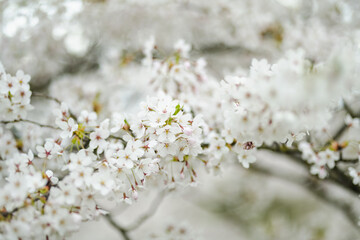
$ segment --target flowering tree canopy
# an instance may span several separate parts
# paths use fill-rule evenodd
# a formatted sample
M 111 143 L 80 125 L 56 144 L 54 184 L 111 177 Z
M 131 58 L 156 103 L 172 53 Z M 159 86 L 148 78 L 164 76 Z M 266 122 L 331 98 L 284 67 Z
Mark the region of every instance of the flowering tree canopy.
M 163 197 L 171 193 L 180 194 L 190 188 L 201 190 L 209 178 L 230 174 L 229 167 L 238 174 L 253 172 L 277 177 L 304 187 L 343 213 L 354 233 L 346 239 L 359 237 L 359 223 L 360 165 L 360 30 L 360 4 L 356 1 L 255 0 L 233 1 L 202 0 L 198 1 L 143 0 L 71 1 L 18 1 L 1 1 L 0 68 L 0 239 L 64 239 L 79 230 L 81 223 L 103 218 L 126 239 L 132 239 L 132 233 L 154 214 Z M 155 192 L 156 197 L 149 211 L 137 220 L 118 224 L 108 203 L 120 206 L 137 205 L 140 200 L 150 201 L 148 195 Z M 147 239 L 202 239 L 195 229 L 175 222 L 159 233 L 146 233 Z M 294 174 L 289 174 L 277 162 L 263 160 L 267 158 L 284 157 L 284 163 L 295 167 Z M 257 182 L 243 177 L 243 185 L 256 186 Z M 250 239 L 289 239 L 284 237 L 266 238 L 264 234 Z M 306 235 L 305 239 L 325 239 L 318 235 Z M 234 196 L 221 193 L 224 202 Z M 226 184 L 239 184 L 232 181 Z

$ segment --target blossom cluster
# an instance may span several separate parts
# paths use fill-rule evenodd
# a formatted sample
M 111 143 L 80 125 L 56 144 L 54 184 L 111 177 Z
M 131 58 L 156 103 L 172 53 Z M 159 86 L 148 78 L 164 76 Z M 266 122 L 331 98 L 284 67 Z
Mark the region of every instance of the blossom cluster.
M 176 182 L 183 182 L 194 183 L 196 178 L 195 168 L 201 161 L 196 158 L 202 152 L 202 127 L 205 126 L 200 116 L 193 117 L 191 113 L 185 112 L 181 103 L 165 95 L 150 98 L 141 104 L 142 110 L 134 117 L 125 118 L 122 113 L 114 113 L 111 119 L 105 119 L 99 122 L 96 112 L 82 111 L 78 117 L 73 114 L 65 103 L 54 110 L 55 124 L 57 133 L 54 137 L 46 138 L 42 144 L 36 146 L 36 155 L 30 150 L 26 153 L 22 153 L 24 147 L 19 145 L 9 130 L 1 128 L 1 141 L 6 143 L 1 153 L 2 163 L 1 173 L 3 177 L 1 184 L 3 190 L 0 194 L 1 219 L 0 224 L 0 231 L 6 239 L 20 238 L 53 237 L 63 238 L 77 229 L 81 221 L 90 220 L 99 215 L 106 213 L 98 204 L 99 199 L 113 199 L 119 202 L 123 201 L 130 203 L 138 198 L 138 191 L 145 187 L 146 182 L 155 175 L 160 175 L 160 183 L 174 187 Z
M 53 84 L 50 92 L 56 92 L 62 97 L 62 91 L 77 91 L 72 99 L 66 99 L 54 109 L 52 116 L 46 116 L 41 119 L 53 125 L 38 125 L 51 128 L 44 138 L 25 125 L 17 126 L 17 121 L 25 121 L 26 112 L 32 108 L 30 104 L 31 92 L 29 86 L 30 77 L 19 71 L 13 77 L 1 70 L 0 106 L 7 112 L 1 115 L 0 141 L 0 170 L 2 191 L 0 191 L 0 232 L 5 239 L 51 237 L 62 239 L 78 229 L 80 222 L 90 220 L 107 213 L 98 202 L 105 199 L 131 204 L 139 198 L 142 190 L 151 185 L 174 188 L 180 185 L 196 185 L 197 170 L 201 164 L 207 169 L 219 170 L 222 162 L 237 159 L 245 169 L 256 161 L 257 152 L 276 143 L 301 153 L 303 158 L 310 166 L 310 172 L 322 179 L 327 177 L 330 170 L 335 168 L 342 155 L 341 149 L 349 149 L 345 145 L 341 148 L 333 148 L 328 143 L 321 149 L 306 137 L 322 133 L 330 122 L 334 104 L 346 93 L 350 93 L 360 85 L 354 81 L 357 63 L 339 62 L 343 56 L 333 57 L 323 63 L 312 62 L 302 50 L 286 52 L 285 56 L 272 65 L 266 60 L 253 60 L 249 73 L 234 74 L 219 82 L 208 73 L 205 59 L 190 60 L 191 46 L 180 39 L 174 46 L 174 52 L 168 56 L 159 56 L 160 52 L 153 39 L 149 39 L 143 52 L 145 57 L 139 66 L 129 66 L 130 71 L 143 69 L 147 76 L 140 79 L 142 85 L 149 86 L 148 92 L 150 96 L 140 104 L 140 110 L 133 114 L 101 108 L 108 102 L 118 102 L 105 94 L 107 88 L 100 83 L 84 84 L 87 79 L 77 85 L 76 89 L 62 88 L 59 84 L 72 84 L 72 79 Z M 346 127 L 354 129 L 358 127 L 358 118 L 349 116 L 345 119 Z M 355 185 L 359 184 L 358 169 L 350 167 L 349 173 Z M 82 94 L 95 85 L 98 92 L 93 90 L 87 95 Z M 26 120 L 33 124 L 37 122 Z M 169 230 L 171 234 L 177 231 Z
M 149 70 L 149 79 L 147 80 L 153 92 L 163 92 L 175 99 L 178 99 L 184 103 L 184 109 L 188 111 L 192 111 L 203 115 L 205 121 L 212 124 L 214 128 L 221 120 L 218 112 L 220 104 L 218 89 L 219 85 L 218 81 L 209 74 L 206 68 L 207 62 L 203 57 L 193 61 L 190 56 L 191 45 L 182 39 L 178 40 L 173 47 L 173 52 L 168 56 L 156 57 L 161 53 L 156 46 L 154 37 L 151 37 L 145 44 L 143 51 L 145 56 L 142 61 L 142 65 Z M 214 108 L 208 108 L 211 104 Z
M 319 178 L 324 179 L 328 174 L 327 168 L 328 169 L 332 169 L 335 167 L 336 161 L 340 160 L 339 152 L 337 151 L 332 150 L 329 148 L 323 151 L 315 152 L 311 146 L 308 142 L 301 142 L 299 145 L 299 149 L 302 153 L 302 158 L 311 166 L 310 170 L 311 174 L 316 175 L 318 175 Z
M 26 116 L 26 112 L 32 108 L 30 104 L 30 100 L 31 94 L 29 83 L 30 79 L 30 75 L 25 75 L 23 71 L 17 71 L 16 75 L 12 76 L 6 73 L 0 63 L 0 106 L 1 104 L 0 113 L 0 120 L 12 120 L 22 118 Z
M 288 52 L 285 57 L 270 65 L 267 60 L 253 60 L 249 74 L 243 74 L 239 76 L 228 76 L 220 83 L 223 91 L 222 104 L 224 123 L 224 136 L 229 139 L 230 144 L 234 139 L 238 142 L 242 143 L 251 141 L 256 148 L 264 145 L 270 145 L 274 142 L 286 143 L 288 147 L 292 146 L 294 141 L 299 143 L 310 131 L 319 132 L 328 127 L 331 116 L 331 105 L 340 99 L 343 94 L 357 87 L 353 80 L 353 74 L 357 71 L 353 68 L 357 63 L 349 64 L 348 69 L 336 69 L 334 65 L 339 60 L 335 57 L 331 58 L 326 62 L 316 64 L 309 61 L 302 50 Z M 326 94 L 322 89 L 326 88 Z
M 173 182 L 186 176 L 193 182 L 196 175 L 193 164 L 197 162 L 197 156 L 202 153 L 202 127 L 204 124 L 200 115 L 193 118 L 191 114 L 184 111 L 180 102 L 174 101 L 168 96 L 160 96 L 158 97 L 149 98 L 146 102 L 142 104 L 142 111 L 139 112 L 136 119 L 131 120 L 129 126 L 127 126 L 125 120 L 121 124 L 116 126 L 113 130 L 122 129 L 129 127 L 136 140 L 144 150 L 138 157 L 142 157 L 147 163 L 151 159 L 157 160 L 160 167 L 168 177 L 167 181 Z M 126 153 L 131 155 L 131 152 Z

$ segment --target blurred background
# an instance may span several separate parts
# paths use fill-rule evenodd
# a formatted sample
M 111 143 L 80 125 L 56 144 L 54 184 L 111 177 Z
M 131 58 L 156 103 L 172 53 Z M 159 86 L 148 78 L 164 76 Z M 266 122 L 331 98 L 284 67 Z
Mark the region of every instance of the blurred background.
M 144 56 L 142 50 L 145 42 L 153 36 L 157 46 L 165 55 L 172 50 L 174 43 L 181 39 L 191 45 L 191 59 L 203 57 L 207 62 L 208 75 L 219 80 L 229 74 L 236 74 L 247 71 L 253 58 L 267 58 L 270 62 L 282 56 L 287 50 L 301 48 L 305 50 L 307 58 L 317 63 L 327 58 L 332 51 L 350 39 L 360 43 L 360 1 L 312 0 L 154 0 L 86 0 L 60 1 L 52 0 L 42 1 L 0 0 L 0 49 L 0 60 L 10 74 L 14 74 L 18 68 L 31 75 L 32 90 L 52 95 L 74 107 L 74 112 L 91 107 L 101 106 L 100 118 L 108 115 L 113 111 L 136 112 L 138 104 L 146 95 L 146 86 L 141 84 L 146 77 L 146 72 L 141 71 L 141 60 Z M 260 154 L 258 166 L 245 171 L 240 165 L 225 164 L 218 174 L 201 172 L 198 187 L 188 187 L 164 194 L 155 188 L 144 191 L 137 204 L 116 206 L 110 202 L 103 202 L 104 208 L 114 213 L 115 219 L 125 226 L 136 221 L 145 213 L 150 212 L 151 217 L 129 234 L 134 239 L 222 239 L 287 240 L 347 240 L 360 239 L 360 231 L 355 222 L 350 221 L 348 207 L 359 210 L 359 202 L 356 196 L 334 185 L 325 183 L 319 186 L 306 169 L 278 155 L 265 152 Z M 72 239 L 121 239 L 121 234 L 104 219 L 82 224 L 81 231 L 73 235 Z M 171 234 L 177 231 L 182 238 L 170 238 Z M 319 194 L 324 187 L 332 196 Z M 34 104 L 40 106 L 44 103 L 34 98 Z

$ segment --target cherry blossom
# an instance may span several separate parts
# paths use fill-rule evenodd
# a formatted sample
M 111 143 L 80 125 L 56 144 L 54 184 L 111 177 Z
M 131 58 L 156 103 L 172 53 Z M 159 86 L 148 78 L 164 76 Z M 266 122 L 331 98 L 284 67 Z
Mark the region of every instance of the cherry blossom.
M 353 30 L 359 20 L 351 3 L 328 1 L 317 3 L 318 7 L 305 17 L 303 13 L 311 11 L 297 1 L 226 1 L 220 4 L 213 0 L 188 3 L 165 1 L 148 2 L 140 0 L 135 3 L 110 1 L 99 3 L 85 3 L 77 1 L 79 12 L 70 14 L 63 3 L 45 3 L 39 10 L 17 11 L 25 16 L 24 27 L 11 28 L 4 15 L 1 58 L 9 73 L 0 65 L 0 239 L 64 239 L 79 229 L 81 222 L 93 220 L 111 213 L 103 209 L 102 202 L 136 205 L 138 200 L 147 199 L 146 193 L 157 189 L 178 192 L 187 187 L 202 187 L 202 174 L 220 174 L 224 166 L 241 166 L 249 171 L 261 171 L 256 166 L 264 160 L 266 150 L 304 166 L 303 172 L 313 175 L 306 179 L 320 185 L 324 182 L 337 185 L 358 196 L 360 180 L 358 168 L 360 139 L 358 106 L 359 98 L 359 33 Z M 153 234 L 152 239 L 197 239 L 187 227 L 177 224 L 167 226 L 164 234 Z M 148 30 L 135 27 L 147 16 L 162 23 L 157 27 L 147 23 Z M 220 54 L 214 59 L 206 53 L 220 50 L 230 55 L 236 53 L 245 63 Z M 127 24 L 136 5 L 143 6 L 136 15 L 135 26 Z M 347 203 L 342 201 L 341 210 L 348 211 Z M 5 4 L 7 14 L 15 11 Z M 187 23 L 186 30 L 179 28 L 180 23 Z M 189 15 L 182 15 L 180 9 L 185 9 Z M 176 20 L 169 16 L 180 13 Z M 94 24 L 95 28 L 86 28 L 87 24 Z M 129 232 L 130 226 L 121 232 Z M 100 37 L 97 29 L 103 30 Z M 345 214 L 350 218 L 355 214 Z M 340 201 L 328 201 L 336 204 Z

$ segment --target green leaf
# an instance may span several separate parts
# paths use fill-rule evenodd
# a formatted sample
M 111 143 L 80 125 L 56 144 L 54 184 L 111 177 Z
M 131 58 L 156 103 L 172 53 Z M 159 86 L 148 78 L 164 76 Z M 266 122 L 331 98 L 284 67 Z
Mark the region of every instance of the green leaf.
M 176 107 L 175 111 L 173 115 L 177 115 L 180 111 L 181 109 L 182 111 L 182 108 L 179 103 Z

